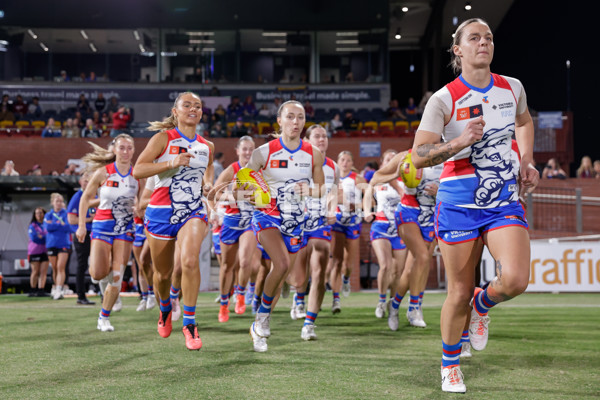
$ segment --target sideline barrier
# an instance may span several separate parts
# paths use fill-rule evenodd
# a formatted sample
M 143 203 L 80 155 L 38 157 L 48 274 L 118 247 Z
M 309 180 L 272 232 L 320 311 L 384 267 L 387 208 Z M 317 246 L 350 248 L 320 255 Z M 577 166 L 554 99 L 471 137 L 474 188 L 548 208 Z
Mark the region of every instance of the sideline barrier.
M 600 240 L 585 242 L 562 242 L 556 239 L 552 239 L 548 241 L 532 241 L 531 246 L 530 278 L 527 292 L 600 292 Z M 495 277 L 495 261 L 486 247 L 483 253 L 481 267 L 483 284 Z

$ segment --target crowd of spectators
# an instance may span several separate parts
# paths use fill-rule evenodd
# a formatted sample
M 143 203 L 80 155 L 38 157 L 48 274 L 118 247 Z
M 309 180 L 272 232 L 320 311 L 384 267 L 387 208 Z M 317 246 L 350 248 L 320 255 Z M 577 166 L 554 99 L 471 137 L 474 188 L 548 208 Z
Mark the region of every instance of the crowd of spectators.
M 49 176 L 74 176 L 79 175 L 79 168 L 78 164 L 70 162 L 65 166 L 63 171 L 51 170 L 43 171 L 41 165 L 37 164 L 34 165 L 23 174 L 29 176 L 40 176 L 44 175 Z M 6 160 L 2 169 L 0 172 L 0 176 L 22 176 L 15 168 L 15 164 L 13 160 Z
M 18 95 L 12 100 L 8 94 L 3 94 L 0 109 L 0 121 L 6 121 L 13 124 L 19 121 L 45 121 L 45 126 L 41 132 L 41 137 L 57 137 L 76 138 L 80 137 L 93 138 L 108 136 L 114 137 L 120 133 L 127 131 L 133 119 L 133 109 L 125 105 L 120 104 L 118 99 L 114 96 L 107 100 L 101 92 L 95 99 L 89 99 L 82 93 L 74 106 L 58 112 L 51 109 L 44 111 L 38 97 L 34 97 L 29 101 L 25 101 L 22 96 Z

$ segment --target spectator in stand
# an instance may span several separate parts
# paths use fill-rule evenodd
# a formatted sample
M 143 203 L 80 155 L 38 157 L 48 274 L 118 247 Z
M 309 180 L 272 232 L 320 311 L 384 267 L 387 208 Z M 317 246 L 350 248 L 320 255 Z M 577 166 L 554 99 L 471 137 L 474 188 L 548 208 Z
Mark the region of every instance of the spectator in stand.
M 240 137 L 248 135 L 248 129 L 245 125 L 244 127 L 243 119 L 242 117 L 238 117 L 236 121 L 234 126 L 232 128 L 231 135 L 229 136 L 234 137 Z
M 32 168 L 32 176 L 42 176 L 42 169 L 40 165 L 39 164 L 35 164 Z
M 107 109 L 104 111 L 114 113 L 118 111 L 120 107 L 118 100 L 115 96 L 112 96 L 110 99 Z
M 389 107 L 386 111 L 387 118 L 394 119 L 406 120 L 407 119 L 405 115 L 403 114 L 398 105 L 398 101 L 394 99 L 391 99 L 389 103 Z
M 91 118 L 86 119 L 86 124 L 84 128 L 81 132 L 81 137 L 90 138 L 99 138 L 103 132 L 99 129 L 98 129 Z
M 355 131 L 357 130 L 359 125 L 359 121 L 354 117 L 352 111 L 346 111 L 345 117 L 343 121 L 343 128 L 347 131 Z
M 67 165 L 63 171 L 64 172 L 59 175 L 63 176 L 71 176 L 73 175 L 72 172 L 68 166 Z
M 425 106 L 430 98 L 432 97 L 433 93 L 432 91 L 427 91 L 423 96 L 418 106 L 418 113 L 422 115 L 424 111 L 425 107 Z
M 110 132 L 112 128 L 112 123 L 107 112 L 106 114 L 106 112 L 102 114 L 101 122 L 100 123 L 99 128 L 101 132 L 101 136 L 106 137 L 104 136 L 109 136 Z
M 14 162 L 11 160 L 7 160 L 0 174 L 2 176 L 19 176 L 19 174 L 14 168 Z
M 600 179 L 600 160 L 595 160 L 593 163 L 593 167 L 594 175 L 596 179 Z
M 62 133 L 62 137 L 69 138 L 77 138 L 81 137 L 81 133 L 79 127 L 75 124 L 73 119 L 72 118 L 68 118 L 65 122 L 63 126 Z
M 311 104 L 309 100 L 306 100 L 304 105 L 305 113 L 307 119 L 314 119 L 315 115 L 315 110 L 313 106 Z
M 87 115 L 85 118 L 79 111 L 76 111 L 73 120 L 74 126 L 78 127 L 80 131 L 85 127 L 85 120 L 87 119 Z
M 122 106 L 117 112 L 113 114 L 113 126 L 111 131 L 110 136 L 114 138 L 115 137 L 122 133 L 127 133 L 127 127 L 131 120 L 130 108 L 126 106 Z
M 336 113 L 333 117 L 329 124 L 330 132 L 332 132 L 343 129 L 343 123 L 340 118 L 340 114 L 338 113 Z
M 92 119 L 94 126 L 98 129 L 100 128 L 101 122 L 100 112 L 96 111 L 94 111 L 92 115 Z
M 375 161 L 371 161 L 366 163 L 364 168 L 361 174 L 365 179 L 369 183 L 374 174 L 379 168 L 379 164 Z
M 2 97 L 1 104 L 2 106 L 6 105 L 7 109 L 11 110 L 11 103 L 8 94 L 4 94 Z
M 56 170 L 52 170 L 50 174 L 50 176 L 60 176 L 60 173 Z M 41 173 L 40 174 L 41 176 Z
M 227 108 L 227 116 L 231 119 L 239 117 L 243 115 L 244 109 L 242 105 L 239 100 L 239 96 L 233 96 L 231 102 Z
M 61 137 L 61 131 L 60 127 L 55 124 L 55 120 L 53 118 L 49 118 L 46 126 L 42 132 L 41 136 L 44 137 Z
M 91 71 L 89 77 L 88 77 L 84 80 L 87 82 L 96 82 L 96 75 L 94 71 Z
M 63 82 L 67 82 L 71 80 L 69 76 L 68 76 L 66 71 L 65 70 L 61 70 L 60 73 L 60 77 Z
M 215 110 L 213 116 L 215 116 L 215 122 L 218 121 L 224 121 L 226 116 L 226 111 L 223 105 L 219 104 Z
M 0 116 L 0 121 L 9 121 L 13 122 L 15 121 L 15 117 L 8 104 L 3 104 L 1 105 Z
M 347 73 L 345 80 L 345 82 L 352 83 L 350 82 L 354 82 L 353 72 L 351 71 Z
M 215 183 L 218 177 L 224 170 L 224 155 L 222 152 L 218 152 L 215 154 L 214 161 L 214 179 Z
M 41 107 L 39 104 L 39 97 L 35 96 L 37 97 L 33 97 L 32 102 L 28 105 L 27 110 L 27 115 L 29 115 L 35 118 L 38 118 L 42 116 L 43 112 Z
M 211 131 L 210 134 L 211 137 L 218 137 L 222 138 L 227 137 L 227 133 L 223 128 L 222 122 L 220 121 L 216 121 L 216 122 L 213 126 Z
M 221 96 L 220 90 L 215 86 L 213 86 L 210 91 L 209 94 L 209 96 Z
M 407 105 L 404 109 L 404 114 L 409 122 L 411 121 L 418 120 L 419 118 L 419 113 L 413 97 L 408 98 L 408 103 Z
M 203 113 L 200 123 L 196 126 L 196 132 L 198 135 L 205 136 L 205 132 L 210 132 L 210 119 L 208 115 Z
M 251 95 L 250 97 L 250 95 L 246 97 L 244 102 L 242 106 L 243 106 L 243 115 L 247 117 L 251 117 L 253 118 L 256 116 L 257 112 L 256 106 Z
M 273 103 L 269 108 L 271 117 L 275 117 L 276 116 L 278 111 L 281 104 L 281 99 L 280 97 L 276 97 L 273 99 Z
M 555 158 L 551 158 L 546 165 L 543 172 L 542 178 L 547 179 L 566 179 L 567 175 L 565 171 L 561 168 L 559 162 Z
M 84 93 L 81 93 L 78 101 L 76 105 L 76 110 L 80 112 L 82 115 L 86 115 L 90 113 L 91 109 L 88 101 L 86 98 Z
M 579 178 L 594 178 L 595 176 L 594 168 L 593 167 L 591 158 L 588 156 L 583 156 L 579 167 L 576 172 L 576 177 Z
M 100 92 L 97 97 L 94 103 L 95 108 L 97 112 L 103 112 L 106 107 L 106 100 L 104 97 L 102 92 Z
M 16 119 L 20 119 L 24 117 L 24 116 L 27 112 L 27 105 L 24 101 L 21 95 L 17 95 L 16 100 L 13 104 L 12 106 L 12 110 L 14 114 Z
M 266 119 L 271 117 L 271 113 L 267 105 L 263 103 L 259 110 L 257 115 Z

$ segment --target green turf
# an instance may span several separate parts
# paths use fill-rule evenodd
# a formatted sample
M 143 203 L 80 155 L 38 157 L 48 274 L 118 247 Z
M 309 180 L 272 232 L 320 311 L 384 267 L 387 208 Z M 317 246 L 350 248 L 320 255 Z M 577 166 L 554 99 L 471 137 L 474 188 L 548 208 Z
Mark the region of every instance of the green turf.
M 186 351 L 178 320 L 171 338 L 163 339 L 156 332 L 157 311 L 136 312 L 137 298 L 124 298 L 124 310 L 110 317 L 116 332 L 102 333 L 95 329 L 99 306 L 89 307 L 76 306 L 74 298 L 57 301 L 19 296 L 0 296 L 0 399 L 401 399 L 434 399 L 451 397 L 493 399 L 576 399 L 600 397 L 600 294 L 526 294 L 491 311 L 491 336 L 487 349 L 461 364 L 468 391 L 466 395 L 443 394 L 440 389 L 441 340 L 439 330 L 439 313 L 445 294 L 426 294 L 424 313 L 428 325 L 426 329 L 411 328 L 405 323 L 403 306 L 400 330 L 391 333 L 385 319 L 379 321 L 374 315 L 377 293 L 357 293 L 342 299 L 343 313 L 333 316 L 330 311 L 331 294 L 327 293 L 324 308 L 317 319 L 318 341 L 305 342 L 300 339 L 301 321 L 291 321 L 289 315 L 290 299 L 282 299 L 272 318 L 268 353 L 254 353 L 248 332 L 252 317 L 249 312 L 240 317 L 232 312 L 229 323 L 217 323 L 218 305 L 213 302 L 215 293 L 204 293 L 199 296 L 197 315 L 204 346 L 200 352 Z

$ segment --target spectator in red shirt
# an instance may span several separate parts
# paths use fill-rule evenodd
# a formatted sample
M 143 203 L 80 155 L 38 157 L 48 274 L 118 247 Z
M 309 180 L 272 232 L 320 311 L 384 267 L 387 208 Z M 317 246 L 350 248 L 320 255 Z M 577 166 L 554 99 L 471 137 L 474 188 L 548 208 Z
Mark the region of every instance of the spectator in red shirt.
M 23 99 L 21 95 L 17 95 L 16 100 L 13 105 L 13 112 L 15 116 L 18 119 L 22 118 L 27 112 L 27 105 L 23 100 Z
M 113 114 L 113 125 L 110 136 L 115 137 L 122 133 L 126 133 L 127 127 L 131 119 L 131 115 L 129 107 L 125 106 L 121 106 L 118 111 Z

